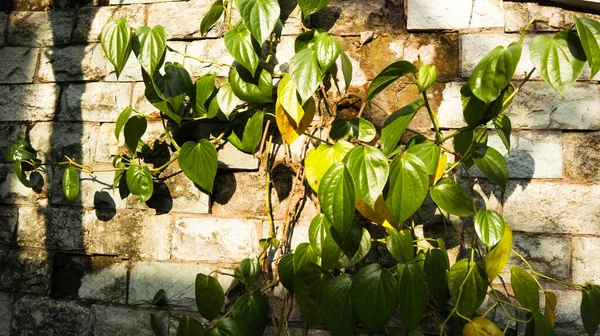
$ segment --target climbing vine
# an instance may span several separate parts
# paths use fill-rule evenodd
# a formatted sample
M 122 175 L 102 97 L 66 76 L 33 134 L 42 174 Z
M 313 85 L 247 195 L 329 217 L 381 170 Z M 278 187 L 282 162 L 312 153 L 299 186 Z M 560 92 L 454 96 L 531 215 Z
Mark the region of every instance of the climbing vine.
M 230 65 L 181 53 L 168 46 L 163 26 L 131 28 L 125 18 L 110 20 L 101 32 L 101 45 L 119 76 L 133 51 L 140 65 L 148 101 L 161 112 L 159 118 L 174 154 L 166 163 L 158 167 L 145 164 L 142 140 L 152 113 L 126 107 L 116 121 L 115 138 L 123 132 L 126 151 L 113 157 L 114 187 L 126 188 L 144 203 L 152 197 L 154 183 L 175 160 L 185 175 L 205 192 L 212 193 L 218 163 L 217 152 L 226 141 L 244 152 L 258 155 L 267 161 L 266 214 L 271 225 L 269 235 L 260 240 L 261 254 L 243 260 L 233 273 L 222 275 L 234 277 L 231 287 L 223 290 L 213 273 L 196 275 L 197 310 L 203 318 L 182 317 L 176 335 L 262 335 L 268 324 L 286 336 L 294 297 L 308 326 L 324 324 L 333 335 L 351 335 L 361 328 L 371 334 L 392 334 L 387 324 L 398 313 L 404 325 L 394 335 L 421 335 L 424 316 L 434 321 L 439 335 L 499 335 L 518 324 L 525 325 L 527 335 L 553 335 L 557 297 L 540 283 L 539 278 L 582 291 L 581 317 L 587 334 L 594 335 L 600 322 L 600 287 L 592 284 L 573 284 L 538 273 L 513 247 L 511 227 L 498 212 L 480 207 L 473 194 L 474 180 L 469 177 L 469 189 L 457 182 L 457 172 L 476 167 L 492 182 L 505 190 L 509 172 L 505 158 L 487 143 L 492 127 L 510 151 L 511 120 L 504 112 L 535 71 L 563 98 L 588 63 L 593 77 L 600 69 L 600 22 L 575 16 L 573 26 L 553 36 L 537 36 L 530 42 L 530 56 L 535 67 L 515 86 L 512 81 L 522 54 L 524 33 L 510 45 L 493 48 L 476 66 L 470 79 L 461 89 L 465 126 L 450 134 L 441 133 L 436 113 L 429 103 L 428 89 L 436 82 L 436 67 L 417 60 L 400 60 L 389 65 L 376 76 L 365 93 L 350 92 L 353 65 L 334 37 L 320 29 L 308 28 L 309 17 L 326 6 L 330 0 L 297 0 L 303 14 L 303 31 L 296 39 L 288 73 L 275 73 L 273 61 L 282 26 L 278 0 L 216 0 L 201 22 L 201 34 L 209 32 L 220 19 L 227 28 L 222 42 L 236 62 Z M 273 137 L 280 133 L 287 153 L 282 163 L 294 170 L 293 194 L 312 195 L 321 212 L 310 222 L 309 241 L 299 244 L 291 254 L 289 239 L 300 197 L 290 197 L 283 223 L 278 228 L 272 219 L 270 198 L 271 172 L 275 165 Z M 421 238 L 416 235 L 414 215 L 429 195 L 445 219 L 451 215 L 472 218 L 472 234 L 461 247 L 464 252 L 456 262 L 449 260 L 444 238 Z M 26 187 L 35 187 L 27 174 L 48 164 L 64 167 L 62 186 L 65 197 L 73 201 L 79 196 L 79 171 L 92 174 L 103 170 L 82 165 L 68 156 L 61 162 L 43 162 L 27 142 L 20 139 L 6 153 L 7 160 L 14 162 L 16 176 Z M 374 99 L 391 84 L 403 77 L 417 87 L 422 98 L 389 114 L 381 131 L 361 115 L 370 104 L 382 108 Z M 229 81 L 218 86 L 215 73 L 204 74 L 194 81 L 180 63 L 164 62 L 167 50 L 195 61 L 230 68 Z M 197 126 L 212 120 L 228 120 L 227 129 L 215 137 L 174 141 L 183 126 Z M 429 115 L 433 137 L 418 133 L 405 144 L 400 141 L 417 112 L 424 109 Z M 375 244 L 385 244 L 395 263 L 375 262 L 365 257 Z M 504 281 L 500 275 L 512 253 L 523 263 L 510 269 L 511 292 L 498 290 Z M 351 102 L 359 105 L 352 118 L 340 117 L 337 110 Z M 287 290 L 281 305 L 274 305 L 274 290 L 280 283 Z M 489 314 L 497 308 L 505 317 L 503 325 L 495 324 Z M 168 301 L 168 291 L 160 290 L 153 301 L 159 306 Z M 302 142 L 300 158 L 290 155 L 290 144 Z M 234 8 L 240 13 L 240 22 L 232 22 Z M 485 312 L 481 307 L 486 297 L 492 302 Z M 544 310 L 540 310 L 540 292 L 545 298 Z

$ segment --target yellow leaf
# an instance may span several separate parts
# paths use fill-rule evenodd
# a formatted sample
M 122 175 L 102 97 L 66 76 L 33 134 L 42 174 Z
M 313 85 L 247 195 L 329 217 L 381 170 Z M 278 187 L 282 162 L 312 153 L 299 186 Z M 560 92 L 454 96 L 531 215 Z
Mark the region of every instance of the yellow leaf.
M 545 291 L 545 303 L 544 314 L 548 319 L 550 322 L 552 326 L 554 326 L 556 319 L 555 311 L 557 303 L 557 299 L 556 295 L 552 292 L 548 291 Z
M 279 98 L 277 99 L 276 106 L 276 122 L 284 140 L 289 144 L 293 143 L 309 126 L 314 117 L 316 107 L 314 99 L 312 97 L 303 105 L 304 114 L 298 126 L 295 121 L 290 116 L 282 106 Z
M 462 336 L 502 336 L 503 334 L 502 332 L 494 323 L 483 317 L 474 317 L 470 322 L 466 324 L 462 331 Z
M 355 145 L 345 141 L 338 141 L 333 146 L 325 144 L 321 144 L 316 148 L 309 152 L 305 160 L 305 172 L 306 178 L 313 191 L 318 192 L 319 183 L 322 177 L 329 168 L 334 164 L 342 161 L 344 157 Z
M 303 117 L 305 112 L 301 104 L 298 96 L 295 84 L 291 80 L 291 76 L 287 73 L 282 79 L 279 84 L 278 89 L 278 100 L 282 106 L 294 122 L 298 123 Z
M 384 201 L 382 196 L 380 195 L 376 201 L 375 206 L 375 210 L 371 209 L 372 208 L 357 195 L 356 202 L 356 208 L 362 216 L 371 221 L 383 226 L 391 228 L 398 229 L 396 220 L 395 220 Z
M 446 154 L 445 153 L 441 155 L 439 159 L 438 164 L 435 175 L 433 184 L 437 183 L 437 182 L 443 175 L 446 168 L 447 160 L 448 159 Z
M 503 236 L 495 247 L 490 251 L 487 254 L 485 262 L 485 269 L 488 276 L 489 282 L 493 281 L 496 276 L 500 273 L 506 264 L 509 258 L 512 247 L 513 236 L 510 226 L 506 224 Z

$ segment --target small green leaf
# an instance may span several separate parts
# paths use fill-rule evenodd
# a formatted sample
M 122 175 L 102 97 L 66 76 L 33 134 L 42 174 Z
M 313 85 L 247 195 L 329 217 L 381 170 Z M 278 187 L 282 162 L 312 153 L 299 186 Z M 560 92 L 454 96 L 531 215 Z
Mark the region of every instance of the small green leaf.
M 216 96 L 216 99 L 218 103 L 219 107 L 226 117 L 229 118 L 230 115 L 241 102 L 239 98 L 235 94 L 232 88 L 230 83 L 225 83 L 219 87 L 219 90 Z
M 554 38 L 544 35 L 539 35 L 532 39 L 529 46 L 531 59 L 537 70 L 545 81 L 558 93 L 564 98 L 568 90 L 581 74 L 585 64 L 586 56 L 580 40 L 573 32 L 563 31 L 556 34 Z
M 342 68 L 342 72 L 344 77 L 344 81 L 346 90 L 347 91 L 350 86 L 351 81 L 352 83 L 353 68 L 352 63 L 350 59 L 347 55 L 345 51 L 341 50 L 340 51 L 340 55 Z
M 313 250 L 318 256 L 322 256 L 323 250 L 323 245 L 327 236 L 327 232 L 330 225 L 326 219 L 324 214 L 320 213 L 314 217 L 310 224 L 309 229 L 309 243 Z
M 278 264 L 278 270 L 279 278 L 282 284 L 288 291 L 293 292 L 294 290 L 294 274 L 295 274 L 293 265 L 294 255 L 292 252 L 291 254 L 287 254 L 282 256 Z
M 266 295 L 260 291 L 256 291 L 251 294 L 245 294 L 239 297 L 235 302 L 233 309 L 233 317 L 240 329 L 243 335 L 256 336 L 262 336 L 266 326 L 269 315 L 269 303 Z
M 262 46 L 274 29 L 280 15 L 280 8 L 278 0 L 236 0 L 235 2 L 241 16 L 252 35 L 259 43 Z
M 218 164 L 217 153 L 212 143 L 207 140 L 203 139 L 198 142 L 186 142 L 181 148 L 178 160 L 180 166 L 185 175 L 195 183 L 208 192 L 212 192 L 214 181 L 216 175 Z
M 115 131 L 115 136 L 117 140 L 119 140 L 119 136 L 121 131 L 130 117 L 132 112 L 132 110 L 131 106 L 127 106 L 119 115 L 116 122 Z
M 591 70 L 591 79 L 600 71 L 600 22 L 587 18 L 579 18 L 574 16 L 574 21 L 579 37 L 581 43 Z
M 429 183 L 429 178 L 427 168 L 421 159 L 409 153 L 405 153 L 404 155 L 396 157 L 390 165 L 389 186 L 385 202 L 393 216 L 397 219 L 398 223 L 402 223 L 415 213 L 424 201 L 427 194 Z
M 381 140 L 382 152 L 387 156 L 389 156 L 397 146 L 408 125 L 421 107 L 425 104 L 423 99 L 419 99 L 413 103 L 406 106 L 392 113 L 386 120 L 383 128 L 381 132 Z
M 208 332 L 204 326 L 198 319 L 184 317 L 180 320 L 176 336 L 207 336 Z
M 475 164 L 488 179 L 499 186 L 504 190 L 506 187 L 508 176 L 508 167 L 505 158 L 496 150 L 494 148 L 483 145 L 477 145 L 473 151 L 473 160 Z
M 320 85 L 323 74 L 319 66 L 317 52 L 311 49 L 304 49 L 293 56 L 290 62 L 289 70 L 292 80 L 296 87 L 301 98 L 301 103 L 304 104 L 313 94 Z
M 327 72 L 332 65 L 334 64 L 338 57 L 341 49 L 337 40 L 326 32 L 321 32 L 316 36 L 315 41 L 315 51 L 316 49 L 318 63 L 323 73 Z
M 472 200 L 467 193 L 454 179 L 445 177 L 439 180 L 436 185 L 432 186 L 430 190 L 430 193 L 433 200 L 441 209 L 451 214 L 463 217 L 473 216 L 475 214 L 473 201 Z
M 156 305 L 160 305 L 162 303 L 166 302 L 166 293 L 164 289 L 159 289 L 155 294 L 152 301 L 152 304 Z
M 441 152 L 441 148 L 433 142 L 429 140 L 426 140 L 420 143 L 411 145 L 407 148 L 406 152 L 414 155 L 423 161 L 427 168 L 428 175 L 435 175 L 438 166 L 439 158 Z
M 340 236 L 344 240 L 349 233 L 352 225 L 355 209 L 355 204 L 356 198 L 354 181 L 350 173 L 344 164 L 340 162 L 333 165 L 329 168 L 323 177 L 319 187 L 318 198 L 321 204 L 322 211 L 328 221 Z
M 232 130 L 228 138 L 229 142 L 242 151 L 253 154 L 260 142 L 263 131 L 263 123 L 264 111 L 258 111 L 253 114 L 247 112 L 236 117 L 232 123 Z
M 344 335 L 351 335 L 355 329 L 356 323 L 352 311 L 352 306 L 350 292 L 352 281 L 352 277 L 346 274 L 343 274 L 330 281 L 325 287 L 323 291 L 323 310 L 325 323 L 329 329 L 333 336 Z
M 128 60 L 132 50 L 132 40 L 133 32 L 125 17 L 118 19 L 110 19 L 104 26 L 100 34 L 100 39 L 101 45 L 105 54 L 114 67 L 118 78 Z
M 506 264 L 509 258 L 513 243 L 513 237 L 512 230 L 508 224 L 505 224 L 504 233 L 502 237 L 496 246 L 491 249 L 487 254 L 485 260 L 485 269 L 487 274 L 490 281 L 493 281 L 496 277 L 502 270 Z
M 202 316 L 210 321 L 215 319 L 219 314 L 225 302 L 225 296 L 222 287 L 216 278 L 199 273 L 196 277 L 195 286 L 195 295 L 198 311 Z
M 197 78 L 194 84 L 194 96 L 192 100 L 193 102 L 194 109 L 198 115 L 208 115 L 207 102 L 210 104 L 210 100 L 214 97 L 216 77 L 215 73 L 210 73 L 201 76 Z
M 142 116 L 137 115 L 130 118 L 126 123 L 124 127 L 124 133 L 125 141 L 126 145 L 132 154 L 136 153 L 137 146 L 139 141 L 146 130 L 147 126 L 147 122 L 146 118 Z
M 480 266 L 475 263 L 470 262 L 470 260 L 465 258 L 453 265 L 448 274 L 448 286 L 454 305 L 458 307 L 458 311 L 462 316 L 470 317 L 474 314 L 484 301 L 486 295 L 487 285 L 487 281 L 484 273 Z
M 299 0 L 297 1 L 302 11 L 304 16 L 308 16 L 317 12 L 324 8 L 331 0 Z
M 367 94 L 367 102 L 371 101 L 377 95 L 395 81 L 400 78 L 409 74 L 415 74 L 418 70 L 413 64 L 407 61 L 397 61 L 388 66 L 375 77 L 368 89 Z
M 489 53 L 477 64 L 469 81 L 469 85 L 473 94 L 486 104 L 490 103 L 497 99 L 506 86 L 508 86 L 515 72 L 521 57 L 522 51 L 522 46 L 520 42 L 512 42 L 505 50 L 504 46 L 499 46 L 495 48 Z
M 22 163 L 20 160 L 16 160 L 14 166 L 15 173 L 17 177 L 21 184 L 28 188 L 33 188 L 34 184 L 29 180 L 27 178 L 23 170 Z
M 305 170 L 306 178 L 309 184 L 314 191 L 318 191 L 321 180 L 323 176 L 332 165 L 338 162 L 341 162 L 347 153 L 355 146 L 350 143 L 345 141 L 338 141 L 333 146 L 325 144 L 321 144 L 315 149 L 309 152 L 305 160 Z
M 5 160 L 9 162 L 21 161 L 28 160 L 34 160 L 36 157 L 35 152 L 25 140 L 18 140 L 9 147 L 5 153 Z
M 252 286 L 259 278 L 262 270 L 261 265 L 258 259 L 254 258 L 245 258 L 240 264 L 238 268 L 241 276 L 245 281 L 248 286 Z
M 581 316 L 583 323 L 585 329 L 589 336 L 595 335 L 598 328 L 600 324 L 600 286 L 588 284 L 582 289 L 582 299 L 580 307 Z
M 351 300 L 354 312 L 361 323 L 370 333 L 377 333 L 387 324 L 394 314 L 398 306 L 397 297 L 398 285 L 396 279 L 389 271 L 378 264 L 371 264 L 362 268 L 354 277 L 351 287 Z
M 213 328 L 209 329 L 208 334 L 210 336 L 240 336 L 244 335 L 241 329 L 237 324 L 234 319 L 230 318 L 224 318 L 218 320 Z
M 166 327 L 159 317 L 158 317 L 156 313 L 152 313 L 151 315 L 150 313 L 150 320 L 151 328 L 155 336 L 165 336 L 165 329 Z
M 531 311 L 539 311 L 540 298 L 537 283 L 533 276 L 519 266 L 513 266 L 510 271 L 511 273 L 511 277 L 510 282 L 515 296 L 521 305 Z
M 151 173 L 147 166 L 142 166 L 134 164 L 127 169 L 126 176 L 127 187 L 132 194 L 139 196 L 141 202 L 146 202 L 152 196 L 153 192 L 153 181 Z
M 208 12 L 206 13 L 201 22 L 200 29 L 201 35 L 206 35 L 208 31 L 212 28 L 221 17 L 224 11 L 223 0 L 216 0 L 212 5 Z
M 251 73 L 255 73 L 259 63 L 259 57 L 257 54 L 250 32 L 244 24 L 243 22 L 239 22 L 235 27 L 227 32 L 224 37 L 225 46 L 233 58 L 243 66 Z
M 437 71 L 435 65 L 430 65 L 424 64 L 419 68 L 417 76 L 417 85 L 420 93 L 424 92 L 432 86 L 435 82 L 437 78 Z
M 334 278 L 332 274 L 314 263 L 307 263 L 295 273 L 294 278 L 295 297 L 303 315 L 305 321 L 310 325 L 322 323 L 324 315 L 322 309 L 322 299 L 324 289 L 330 281 Z
M 191 97 L 195 97 L 195 91 L 189 74 L 182 64 L 167 62 L 164 67 L 165 75 L 163 76 L 158 73 L 154 76 L 154 88 L 159 96 L 168 102 L 171 108 L 171 111 L 179 116 L 183 116 L 183 107 L 186 95 Z M 173 119 L 177 122 L 179 118 Z
M 398 273 L 399 280 L 398 291 L 398 297 L 399 307 L 402 314 L 403 320 L 409 329 L 415 329 L 421 320 L 427 307 L 429 298 L 429 294 L 427 278 L 423 268 L 412 262 L 399 267 L 403 271 Z
M 145 26 L 138 28 L 135 33 L 135 37 L 133 40 L 133 50 L 137 57 L 139 62 L 144 70 L 152 77 L 154 76 L 155 72 L 160 66 L 163 60 L 166 49 L 166 38 L 163 26 L 158 25 L 153 28 Z
M 447 254 L 444 249 L 429 249 L 425 254 L 425 259 L 423 265 L 423 269 L 426 275 L 429 288 L 433 298 L 437 304 L 437 307 L 443 308 L 450 297 L 447 282 L 447 272 L 450 268 L 449 266 Z
M 369 121 L 365 119 L 361 118 L 354 118 L 349 120 L 341 119 L 337 119 L 332 123 L 332 127 L 330 133 L 330 137 L 335 140 L 346 137 L 351 136 L 357 138 L 359 141 L 368 143 L 372 141 L 376 136 L 377 132 L 373 124 Z
M 254 76 L 242 66 L 238 66 L 231 70 L 230 75 L 230 80 L 231 88 L 237 97 L 247 102 L 254 103 L 268 103 L 273 101 L 272 92 L 272 75 L 264 69 L 258 68 L 256 77 Z
M 312 248 L 310 244 L 305 242 L 298 245 L 294 252 L 294 261 L 293 259 L 294 272 L 297 273 L 305 264 L 310 263 L 318 263 L 319 257 Z
M 410 230 L 403 230 L 399 232 L 393 229 L 387 229 L 388 235 L 386 240 L 386 244 L 388 249 L 392 255 L 398 262 L 403 263 L 408 263 L 414 259 L 414 254 L 413 239 Z
M 62 188 L 66 199 L 70 201 L 74 201 L 77 197 L 79 193 L 80 182 L 78 173 L 75 167 L 69 165 L 65 170 L 63 174 L 62 181 Z
M 505 226 L 506 225 L 501 215 L 493 210 L 479 210 L 476 215 L 474 225 L 476 233 L 489 250 L 493 247 L 500 241 L 504 234 Z
M 296 88 L 296 87 L 289 74 L 286 74 L 281 80 L 278 87 L 278 98 L 280 103 L 285 110 L 292 119 L 297 123 L 298 125 L 304 116 L 304 111 L 300 102 Z
M 503 113 L 500 113 L 493 121 L 493 123 L 498 135 L 502 141 L 509 153 L 511 148 L 511 143 L 510 138 L 512 130 L 512 125 L 511 121 L 509 117 Z
M 375 147 L 367 146 L 358 146 L 347 153 L 344 162 L 353 179 L 358 196 L 368 204 L 374 210 L 376 201 L 382 192 L 388 179 L 389 171 L 389 167 L 387 159 L 383 153 Z

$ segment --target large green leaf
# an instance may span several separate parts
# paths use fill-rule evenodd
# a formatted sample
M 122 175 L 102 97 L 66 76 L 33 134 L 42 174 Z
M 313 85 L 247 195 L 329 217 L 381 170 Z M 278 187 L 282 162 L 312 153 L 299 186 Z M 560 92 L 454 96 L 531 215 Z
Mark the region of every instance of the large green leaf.
M 139 196 L 141 202 L 146 202 L 152 196 L 153 192 L 153 181 L 151 173 L 147 166 L 141 166 L 136 164 L 132 164 L 127 170 L 126 174 L 126 178 L 127 186 L 130 192 L 134 195 Z
M 506 187 L 508 176 L 508 167 L 505 158 L 496 150 L 494 148 L 483 145 L 476 145 L 472 154 L 474 163 L 488 179 L 499 186 L 504 190 Z
M 214 327 L 209 330 L 208 333 L 209 336 L 240 336 L 244 335 L 241 329 L 237 324 L 234 319 L 230 318 L 224 318 L 218 320 L 214 326 Z
M 254 258 L 247 258 L 243 260 L 235 271 L 235 275 L 245 280 L 245 281 L 248 286 L 252 286 L 259 278 L 262 270 L 261 265 L 258 259 Z
M 263 125 L 264 111 L 258 111 L 253 114 L 247 112 L 236 117 L 232 123 L 232 130 L 228 138 L 229 142 L 242 151 L 253 154 L 260 143 L 263 131 Z
M 204 336 L 208 335 L 208 333 L 202 322 L 194 318 L 183 317 L 180 321 L 177 330 L 176 336 Z
M 293 267 L 296 274 L 305 264 L 312 263 L 317 263 L 319 259 L 318 255 L 315 252 L 312 248 L 310 244 L 305 242 L 298 245 L 294 252 Z
M 6 161 L 13 162 L 18 161 L 29 160 L 33 160 L 36 158 L 35 151 L 31 148 L 29 143 L 24 140 L 18 140 L 7 149 L 4 156 Z
M 403 263 L 408 263 L 414 259 L 414 254 L 413 239 L 410 230 L 403 230 L 399 232 L 393 229 L 387 229 L 388 235 L 386 240 L 386 244 L 388 249 L 392 255 L 398 262 Z
M 235 27 L 227 32 L 224 37 L 225 46 L 233 58 L 251 73 L 255 73 L 259 63 L 259 57 L 254 46 L 251 34 L 243 22 L 239 22 Z
M 381 140 L 380 138 L 382 152 L 387 156 L 388 156 L 393 152 L 409 124 L 420 108 L 424 106 L 424 99 L 420 99 L 392 113 L 386 120 L 383 128 L 381 132 Z
M 318 198 L 321 205 L 322 211 L 328 221 L 341 237 L 343 240 L 349 233 L 352 225 L 355 209 L 355 203 L 356 199 L 355 186 L 352 176 L 349 171 L 343 163 L 339 162 L 330 167 L 324 175 L 319 186 Z
M 292 119 L 297 123 L 298 125 L 304 116 L 304 111 L 301 104 L 296 87 L 289 74 L 286 74 L 281 80 L 278 87 L 278 98 L 280 103 L 285 110 Z
M 479 62 L 474 69 L 469 82 L 470 87 L 473 93 L 481 100 L 486 103 L 490 103 L 498 98 L 506 86 L 508 86 L 515 72 L 521 57 L 522 51 L 522 46 L 520 42 L 512 42 L 506 49 L 502 46 L 496 47 Z
M 216 0 L 212 5 L 208 12 L 206 13 L 201 22 L 200 31 L 203 36 L 207 34 L 207 33 L 215 24 L 221 17 L 224 11 L 224 6 L 222 0 Z
M 338 266 L 337 268 L 346 268 L 351 267 L 363 260 L 371 249 L 371 238 L 370 234 L 368 230 L 362 227 L 362 235 L 359 244 L 357 252 L 351 257 L 343 253 L 341 255 L 339 259 Z M 324 244 L 324 255 L 326 249 Z
M 389 173 L 389 168 L 387 159 L 383 153 L 375 147 L 367 146 L 358 146 L 348 152 L 344 160 L 345 164 L 354 182 L 356 191 L 359 197 L 363 200 L 373 209 L 375 209 L 375 203 L 382 191 L 387 181 Z
M 218 103 L 219 107 L 226 117 L 229 118 L 230 115 L 241 101 L 235 94 L 232 88 L 230 83 L 225 83 L 219 87 L 219 90 L 216 96 L 216 99 Z
M 272 77 L 270 73 L 264 69 L 258 68 L 256 77 L 254 76 L 243 67 L 239 66 L 232 69 L 230 73 L 230 80 L 231 88 L 237 97 L 247 102 L 256 103 L 268 103 L 273 101 L 272 92 Z
M 574 21 L 579 37 L 581 43 L 591 70 L 591 77 L 594 77 L 600 70 L 600 22 L 587 18 L 579 18 L 574 15 Z
M 447 282 L 447 272 L 449 269 L 448 257 L 444 249 L 429 249 L 425 254 L 425 259 L 423 265 L 423 269 L 426 275 L 429 289 L 433 298 L 437 304 L 437 307 L 443 308 L 450 297 Z
M 334 140 L 345 138 L 350 136 L 354 137 L 360 141 L 368 143 L 372 141 L 376 136 L 377 132 L 373 124 L 369 121 L 365 119 L 361 118 L 354 118 L 349 120 L 338 118 L 332 123 L 330 132 L 329 136 Z
M 421 320 L 428 304 L 429 294 L 427 279 L 422 267 L 412 262 L 407 264 L 399 266 L 398 269 L 403 271 L 398 272 L 399 281 L 398 290 L 398 300 L 399 306 L 405 325 L 410 329 L 415 329 Z
M 360 250 L 361 244 L 361 240 L 363 236 L 363 227 L 357 220 L 353 220 L 351 225 L 348 231 L 345 235 L 340 234 L 335 228 L 329 227 L 329 234 L 333 239 L 338 246 L 343 252 L 345 256 L 351 258 Z
M 180 166 L 185 175 L 195 183 L 208 192 L 212 192 L 214 180 L 216 175 L 218 164 L 217 152 L 212 143 L 207 140 L 203 139 L 198 142 L 186 142 L 181 148 L 178 160 Z
M 353 310 L 361 324 L 371 333 L 378 333 L 389 321 L 396 311 L 398 305 L 397 298 L 397 282 L 393 275 L 389 271 L 378 264 L 370 264 L 359 271 L 355 276 L 351 286 L 351 299 Z
M 256 291 L 251 294 L 245 294 L 239 297 L 235 302 L 233 309 L 233 319 L 234 319 L 244 335 L 255 336 L 262 336 L 266 326 L 269 313 L 269 303 L 266 295 L 260 291 Z
M 504 230 L 504 234 L 500 240 L 487 254 L 485 260 L 485 270 L 490 281 L 493 281 L 495 278 L 502 270 L 506 264 L 510 256 L 511 248 L 512 250 L 513 237 L 512 230 L 508 224 L 505 224 Z
M 115 129 L 115 136 L 117 140 L 119 140 L 119 136 L 121 131 L 130 117 L 132 112 L 132 110 L 131 106 L 127 106 L 119 115 L 116 122 Z
M 402 223 L 415 213 L 424 201 L 427 194 L 429 182 L 429 178 L 425 164 L 417 157 L 409 153 L 405 153 L 404 155 L 395 157 L 390 166 L 389 188 L 385 202 L 393 216 L 397 219 L 398 223 Z
M 104 26 L 100 34 L 100 39 L 101 45 L 105 54 L 114 67 L 118 78 L 128 60 L 132 50 L 132 39 L 133 33 L 132 29 L 129 25 L 126 18 L 122 17 L 122 18 L 109 20 Z
M 484 301 L 486 295 L 487 283 L 484 273 L 480 266 L 475 263 L 470 262 L 470 260 L 465 258 L 453 265 L 448 274 L 448 285 L 452 300 L 459 313 L 464 316 L 470 317 L 474 314 Z
M 486 246 L 488 250 L 495 246 L 501 239 L 503 237 L 505 228 L 505 223 L 501 215 L 497 212 L 493 210 L 479 210 L 475 216 L 474 227 L 478 236 Z
M 301 103 L 304 104 L 313 94 L 317 90 L 322 79 L 323 74 L 319 65 L 318 60 L 317 52 L 312 49 L 304 49 L 293 56 L 290 62 L 289 70 L 292 80 L 296 87 L 301 98 Z
M 333 336 L 342 336 L 351 335 L 355 328 L 355 323 L 352 311 L 352 306 L 350 292 L 352 281 L 352 277 L 346 274 L 342 274 L 329 282 L 325 287 L 323 291 L 322 310 L 324 314 L 324 321 Z
M 211 98 L 214 98 L 215 86 L 216 80 L 216 76 L 214 73 L 210 73 L 201 76 L 197 78 L 194 84 L 194 91 L 193 101 L 194 109 L 198 115 L 209 115 L 207 105 L 209 105 Z M 213 115 L 208 117 L 214 117 Z
M 267 40 L 275 27 L 280 15 L 280 8 L 278 0 L 236 0 L 236 6 L 241 16 L 252 35 L 261 45 Z
M 533 317 L 533 321 L 529 323 L 533 323 L 533 331 L 534 329 L 533 336 L 554 336 L 554 329 L 551 323 L 547 317 L 538 310 L 532 312 Z
M 195 288 L 195 295 L 198 312 L 205 318 L 209 320 L 215 319 L 219 314 L 225 302 L 225 297 L 223 289 L 217 279 L 209 275 L 209 276 L 200 273 L 196 275 Z
M 145 86 L 145 96 L 150 103 L 159 110 L 178 124 L 182 121 L 183 109 L 175 111 L 172 105 L 174 103 L 179 103 L 181 107 L 185 97 L 185 89 L 182 89 L 180 93 L 176 96 L 171 96 L 171 102 L 167 101 L 167 97 L 163 94 L 162 90 L 165 90 L 164 86 L 173 84 L 173 88 L 181 88 L 182 82 L 175 76 L 170 77 L 171 81 L 166 81 L 158 71 L 155 75 L 153 80 L 146 72 L 146 71 L 142 69 L 142 75 Z M 164 87 L 161 89 L 157 86 L 160 84 Z M 183 73 L 183 71 L 178 71 L 178 73 Z M 188 77 L 187 81 L 192 81 Z
M 294 290 L 294 273 L 295 275 L 293 264 L 294 258 L 294 254 L 286 254 L 281 257 L 278 264 L 278 272 L 281 283 L 288 291 L 293 292 Z
M 467 217 L 475 214 L 474 205 L 472 200 L 467 193 L 454 179 L 445 177 L 439 180 L 430 190 L 431 196 L 434 202 L 443 210 L 449 213 L 462 217 Z
M 515 296 L 521 305 L 531 311 L 539 311 L 540 297 L 537 283 L 533 276 L 519 266 L 513 266 L 510 271 L 511 275 L 510 282 Z
M 370 101 L 382 91 L 395 81 L 400 78 L 408 74 L 415 74 L 418 70 L 413 64 L 407 61 L 398 61 L 393 63 L 388 66 L 377 75 L 370 85 L 367 92 L 367 101 Z
M 326 218 L 324 214 L 320 213 L 314 217 L 310 224 L 309 229 L 309 239 L 310 245 L 315 253 L 320 256 L 322 256 L 323 250 L 323 245 L 327 236 L 328 229 L 330 225 Z
M 183 114 L 183 103 L 184 105 L 186 95 L 191 97 L 195 96 L 194 87 L 189 74 L 182 64 L 166 62 L 165 67 L 165 75 L 163 76 L 158 73 L 154 77 L 154 87 L 158 95 L 169 103 L 174 113 L 180 116 Z
M 310 325 L 322 323 L 324 315 L 321 306 L 324 288 L 334 278 L 332 274 L 313 263 L 307 263 L 300 270 L 295 273 L 294 278 L 295 297 L 300 308 L 303 314 L 304 320 Z
M 588 284 L 582 289 L 582 299 L 580 307 L 581 316 L 583 323 L 585 329 L 589 336 L 594 336 L 600 324 L 600 286 Z
M 433 142 L 429 140 L 426 140 L 420 143 L 411 145 L 407 148 L 406 152 L 414 155 L 423 161 L 427 168 L 427 173 L 432 176 L 435 175 L 438 166 L 439 158 L 441 152 L 441 148 Z
M 320 67 L 323 73 L 327 72 L 332 65 L 334 64 L 338 57 L 341 49 L 337 40 L 326 32 L 321 32 L 316 36 L 315 41 L 315 48 L 317 55 L 317 60 Z
M 74 201 L 77 197 L 79 193 L 80 182 L 78 172 L 74 166 L 68 166 L 65 170 L 63 174 L 62 181 L 62 185 L 63 193 L 66 199 L 70 201 Z
M 325 144 L 321 144 L 315 149 L 309 152 L 305 160 L 305 172 L 306 178 L 309 184 L 314 191 L 318 191 L 321 180 L 323 176 L 332 165 L 338 162 L 341 162 L 345 156 L 355 145 L 345 141 L 337 141 L 333 146 Z
M 142 116 L 136 115 L 136 116 L 129 118 L 124 127 L 124 136 L 126 145 L 132 154 L 136 153 L 138 142 L 142 136 L 145 132 L 147 127 L 147 122 L 146 118 Z
M 530 43 L 530 53 L 531 59 L 537 70 L 545 81 L 558 93 L 564 98 L 570 86 L 575 82 L 582 72 L 585 64 L 585 53 L 578 37 L 573 32 L 563 31 L 556 34 L 554 38 L 544 35 L 536 36 Z
M 139 62 L 144 70 L 152 77 L 154 76 L 155 72 L 160 66 L 164 58 L 166 47 L 166 38 L 164 28 L 158 25 L 153 28 L 145 26 L 138 28 L 135 33 L 136 38 L 133 39 L 133 50 L 137 57 Z
M 304 16 L 308 16 L 317 12 L 324 8 L 331 0 L 299 0 L 297 1 L 304 15 Z

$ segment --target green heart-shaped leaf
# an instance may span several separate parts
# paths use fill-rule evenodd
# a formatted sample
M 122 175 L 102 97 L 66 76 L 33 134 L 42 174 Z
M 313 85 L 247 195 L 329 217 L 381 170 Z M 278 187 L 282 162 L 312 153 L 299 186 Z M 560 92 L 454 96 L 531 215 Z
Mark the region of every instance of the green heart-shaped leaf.
M 215 178 L 218 166 L 218 161 L 217 152 L 214 146 L 207 140 L 203 139 L 198 142 L 186 142 L 181 148 L 178 160 L 180 166 L 185 175 L 202 188 L 207 191 L 212 192 L 214 180 Z
M 65 170 L 63 174 L 62 181 L 62 185 L 63 193 L 66 199 L 70 201 L 74 201 L 77 197 L 79 193 L 80 182 L 78 173 L 75 167 L 69 165 Z
M 145 202 L 150 199 L 153 193 L 153 181 L 151 173 L 147 166 L 142 166 L 135 164 L 127 168 L 126 177 L 127 186 L 131 194 L 139 196 L 141 202 Z

